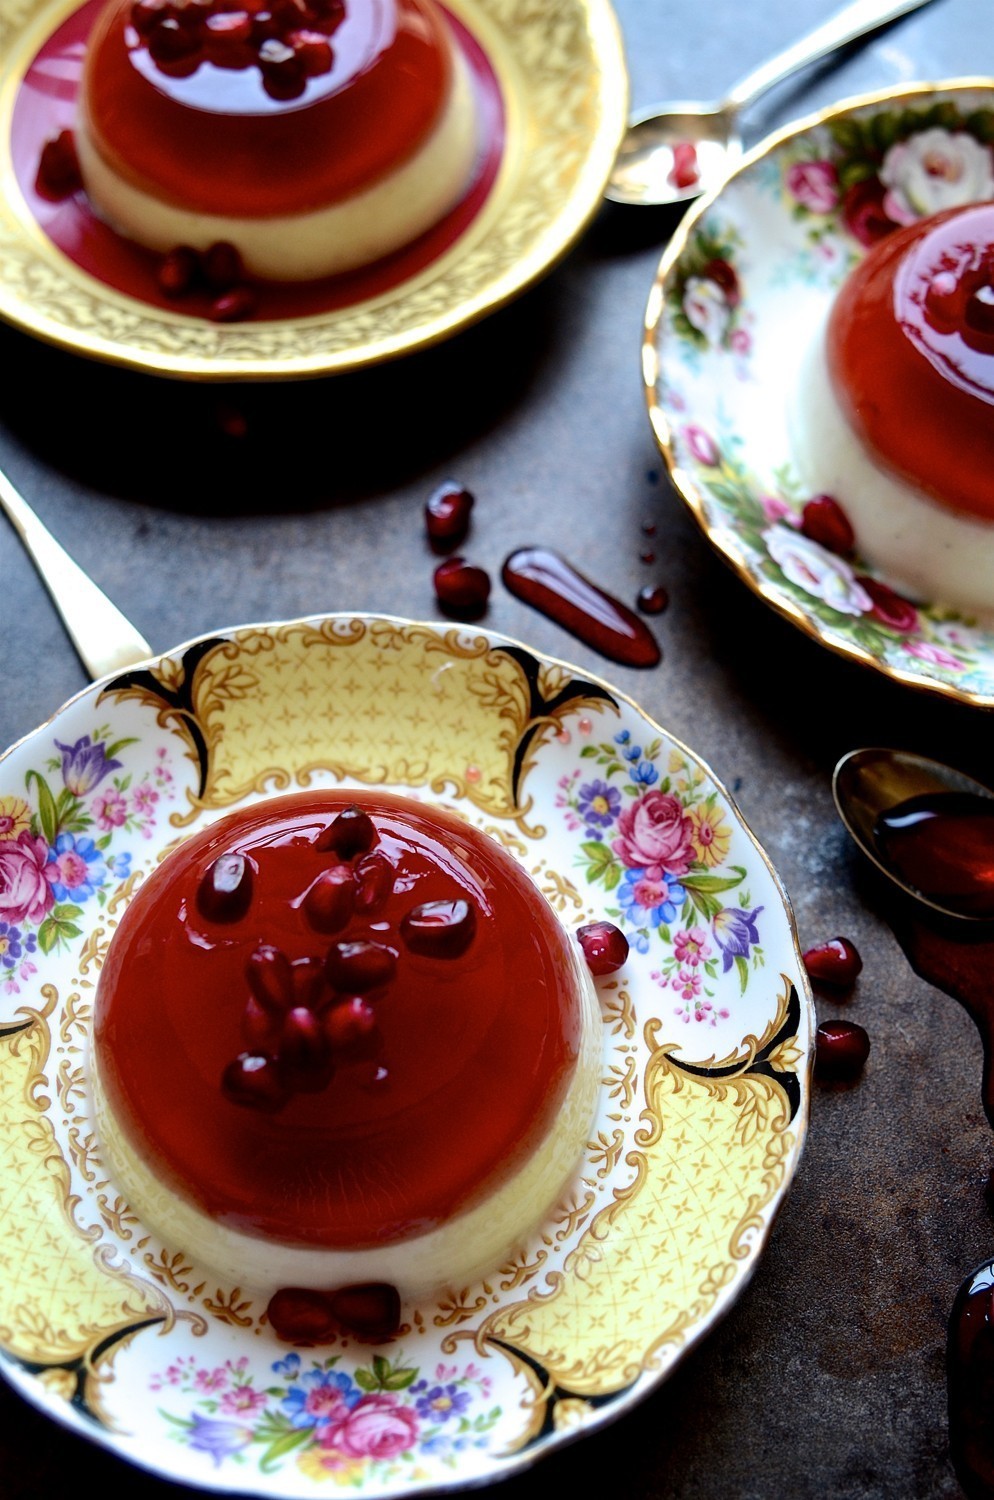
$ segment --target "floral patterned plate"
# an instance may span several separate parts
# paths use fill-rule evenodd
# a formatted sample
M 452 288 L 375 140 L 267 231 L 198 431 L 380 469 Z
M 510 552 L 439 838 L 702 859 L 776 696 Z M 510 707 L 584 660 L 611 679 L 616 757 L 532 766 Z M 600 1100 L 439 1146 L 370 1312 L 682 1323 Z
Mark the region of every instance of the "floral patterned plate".
M 128 1460 L 189 1485 L 285 1498 L 346 1485 L 367 1497 L 479 1484 L 504 1476 L 619 1415 L 656 1386 L 748 1283 L 798 1162 L 809 1112 L 814 1013 L 786 894 L 728 795 L 698 758 L 608 685 L 484 630 L 337 614 L 207 636 L 88 688 L 0 760 L 0 1343 L 5 1376 L 36 1407 Z M 482 1279 L 404 1308 L 402 1330 L 388 1343 L 292 1348 L 275 1338 L 252 1286 L 228 1285 L 138 1221 L 103 1169 L 88 1085 L 87 1043 L 96 980 L 119 918 L 136 887 L 175 842 L 234 806 L 290 789 L 338 783 L 389 788 L 455 808 L 519 858 L 568 927 L 605 916 L 625 929 L 632 948 L 625 968 L 602 980 L 603 1078 L 598 1115 L 570 1189 L 519 1254 Z
M 949 206 L 994 197 L 994 79 L 965 79 L 860 97 L 773 135 L 750 152 L 718 190 L 694 206 L 662 258 L 646 309 L 642 373 L 650 420 L 673 482 L 713 545 L 759 596 L 828 648 L 878 670 L 898 681 L 984 707 L 994 706 L 994 631 L 944 607 L 912 604 L 889 588 L 886 578 L 856 559 L 843 559 L 803 536 L 799 528 L 804 494 L 793 462 L 785 410 L 805 349 L 840 284 L 868 246 L 897 227 Z

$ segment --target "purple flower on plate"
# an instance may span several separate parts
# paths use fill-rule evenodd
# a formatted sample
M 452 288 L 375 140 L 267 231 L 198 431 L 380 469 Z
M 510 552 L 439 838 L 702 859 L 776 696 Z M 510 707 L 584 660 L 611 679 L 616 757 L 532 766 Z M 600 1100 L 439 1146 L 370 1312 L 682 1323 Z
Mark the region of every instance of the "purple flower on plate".
M 92 744 L 89 735 L 84 735 L 71 746 L 55 741 L 56 747 L 62 754 L 62 776 L 68 790 L 76 797 L 82 797 L 95 788 L 112 770 L 120 768 L 121 762 L 107 758 L 104 744 Z
M 216 1466 L 220 1466 L 223 1459 L 240 1451 L 253 1441 L 253 1431 L 235 1423 L 202 1417 L 195 1413 L 191 1419 L 187 1440 L 191 1448 L 211 1454 Z
M 23 935 L 19 927 L 0 918 L 0 965 L 11 970 L 28 953 L 33 953 L 36 949 L 36 939 L 34 934 Z
M 715 939 L 722 952 L 723 972 L 727 972 L 736 958 L 748 958 L 752 946 L 759 944 L 759 934 L 755 919 L 762 910 L 761 906 L 748 911 L 743 908 L 723 908 L 713 919 L 712 928 Z
M 605 828 L 610 827 L 621 808 L 621 796 L 619 791 L 603 780 L 596 780 L 581 787 L 579 791 L 577 809 L 588 826 L 596 825 Z
M 282 1402 L 283 1411 L 295 1428 L 322 1427 L 339 1418 L 358 1403 L 362 1394 L 345 1371 L 312 1369 L 303 1373 L 297 1382 L 290 1386 Z
M 417 1394 L 415 1409 L 418 1416 L 424 1419 L 432 1418 L 441 1422 L 446 1421 L 468 1409 L 472 1401 L 471 1393 L 460 1389 L 456 1383 L 429 1385 L 427 1381 L 419 1381 L 412 1389 L 412 1394 Z

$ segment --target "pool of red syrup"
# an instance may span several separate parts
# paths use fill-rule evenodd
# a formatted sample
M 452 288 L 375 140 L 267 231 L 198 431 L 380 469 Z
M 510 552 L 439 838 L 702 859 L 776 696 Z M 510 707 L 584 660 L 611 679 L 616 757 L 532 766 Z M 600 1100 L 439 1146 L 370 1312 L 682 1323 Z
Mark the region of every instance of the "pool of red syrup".
M 833 387 L 853 429 L 880 463 L 949 508 L 989 521 L 994 517 L 994 300 L 988 312 L 987 296 L 994 298 L 994 205 L 987 203 L 954 209 L 897 230 L 875 245 L 842 285 L 829 320 L 827 352 Z
M 569 939 L 525 872 L 493 840 L 454 816 L 404 798 L 334 793 L 292 793 L 231 815 L 182 844 L 137 893 L 116 930 L 99 982 L 93 1039 L 106 1098 L 133 1151 L 173 1190 L 231 1228 L 288 1243 L 339 1248 L 390 1243 L 443 1223 L 484 1199 L 525 1163 L 553 1124 L 573 1076 L 581 1042 L 581 1011 Z M 296 1094 L 274 1115 L 226 1099 L 220 1081 L 227 1064 L 245 1049 L 240 1026 L 249 994 L 245 962 L 261 942 L 279 947 L 292 960 L 325 955 L 333 942 L 365 939 L 392 947 L 398 954 L 397 974 L 381 994 L 372 995 L 381 1041 L 373 1060 L 342 1065 L 323 1091 Z M 331 938 L 315 931 L 295 903 L 320 871 L 338 860 L 312 842 L 351 801 L 367 809 L 377 826 L 379 851 L 394 865 L 396 886 L 381 909 L 359 917 Z M 398 932 L 401 918 L 414 905 L 468 895 L 477 905 L 476 936 L 463 956 L 446 958 L 411 953 Z M 232 923 L 210 922 L 199 913 L 195 894 L 203 872 L 221 852 L 245 851 L 257 867 L 249 913 Z
M 73 129 L 86 42 L 104 0 L 90 0 L 51 34 L 27 70 L 14 102 L 11 129 L 11 155 L 15 178 L 33 217 L 54 245 L 83 270 L 108 286 L 154 307 L 197 316 L 207 316 L 209 296 L 196 294 L 179 300 L 168 298 L 159 290 L 156 279 L 157 257 L 119 236 L 93 213 L 82 192 L 60 203 L 50 203 L 34 189 L 41 147 L 64 128 Z M 262 283 L 257 320 L 293 319 L 343 310 L 395 288 L 428 267 L 456 243 L 481 211 L 493 189 L 505 148 L 506 117 L 498 80 L 483 48 L 459 19 L 445 12 L 470 69 L 477 105 L 481 146 L 473 178 L 463 198 L 446 217 L 411 244 L 368 267 L 350 273 L 306 283 Z

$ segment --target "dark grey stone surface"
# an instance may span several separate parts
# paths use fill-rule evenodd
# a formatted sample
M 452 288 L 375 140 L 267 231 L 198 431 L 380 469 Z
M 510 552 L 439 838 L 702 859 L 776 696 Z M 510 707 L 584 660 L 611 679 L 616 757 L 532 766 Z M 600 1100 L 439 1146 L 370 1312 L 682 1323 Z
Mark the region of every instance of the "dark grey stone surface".
M 900 688 L 817 647 L 751 595 L 715 555 L 663 477 L 642 402 L 638 346 L 645 300 L 674 215 L 605 207 L 579 245 L 549 277 L 513 305 L 433 351 L 359 374 L 296 384 L 218 388 L 161 381 L 87 363 L 0 327 L 5 390 L 0 418 L 0 462 L 52 530 L 157 648 L 222 626 L 344 608 L 433 618 L 432 559 L 422 538 L 422 504 L 438 480 L 455 476 L 478 496 L 470 554 L 496 576 L 505 553 L 528 542 L 557 545 L 605 587 L 629 600 L 646 581 L 666 584 L 672 605 L 655 623 L 665 657 L 643 674 L 611 666 L 496 585 L 487 623 L 612 681 L 711 764 L 778 868 L 792 900 L 802 947 L 842 932 L 860 947 L 866 967 L 850 1000 L 816 999 L 820 1018 L 846 1013 L 871 1032 L 871 1060 L 858 1087 L 815 1091 L 808 1143 L 797 1176 L 750 1285 L 724 1320 L 637 1410 L 501 1486 L 515 1500 L 591 1487 L 640 1500 L 948 1500 L 960 1493 L 948 1456 L 944 1354 L 947 1314 L 960 1280 L 994 1249 L 983 1191 L 994 1148 L 979 1096 L 981 1044 L 962 1008 L 912 974 L 834 814 L 829 779 L 838 755 L 860 744 L 889 743 L 936 754 L 989 779 L 994 741 L 991 715 Z M 836 9 L 830 0 L 619 0 L 636 108 L 663 97 L 715 96 L 772 51 Z M 990 0 L 937 0 L 923 11 L 755 108 L 748 135 L 868 89 L 914 80 L 994 73 Z M 34 729 L 86 678 L 14 532 L 0 522 L 0 744 Z M 176 1490 L 59 1429 L 0 1383 L 0 1496 L 21 1500 L 89 1486 L 151 1500 Z M 247 437 L 225 438 L 216 415 L 224 402 L 244 412 Z M 646 519 L 656 523 L 655 563 L 641 561 Z

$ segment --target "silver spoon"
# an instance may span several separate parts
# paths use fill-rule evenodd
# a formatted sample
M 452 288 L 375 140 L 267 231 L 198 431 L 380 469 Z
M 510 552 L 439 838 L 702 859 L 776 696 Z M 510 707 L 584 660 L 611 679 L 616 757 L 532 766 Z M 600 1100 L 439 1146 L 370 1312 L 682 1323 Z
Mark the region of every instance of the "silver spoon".
M 942 808 L 944 798 L 954 797 L 949 807 L 991 816 L 992 848 L 994 844 L 994 790 L 945 764 L 907 751 L 877 747 L 854 750 L 839 760 L 833 775 L 833 794 L 840 818 L 858 847 L 883 875 L 929 914 L 966 923 L 994 925 L 994 867 L 992 863 L 989 899 L 978 898 L 975 880 L 958 881 L 956 868 L 946 869 L 935 856 L 931 861 L 927 891 L 922 890 L 890 856 L 878 831 L 880 819 L 916 798 L 929 799 L 919 807 Z
M 719 102 L 676 102 L 655 106 L 632 116 L 604 195 L 612 201 L 629 205 L 658 206 L 690 200 L 716 187 L 737 163 L 744 150 L 738 124 L 741 113 L 771 87 L 820 58 L 918 8 L 932 0 L 854 0 L 819 27 L 747 75 Z
M 154 654 L 150 645 L 93 581 L 65 551 L 4 474 L 0 470 L 0 504 L 14 526 L 48 590 L 83 663 L 94 681 L 147 659 Z

